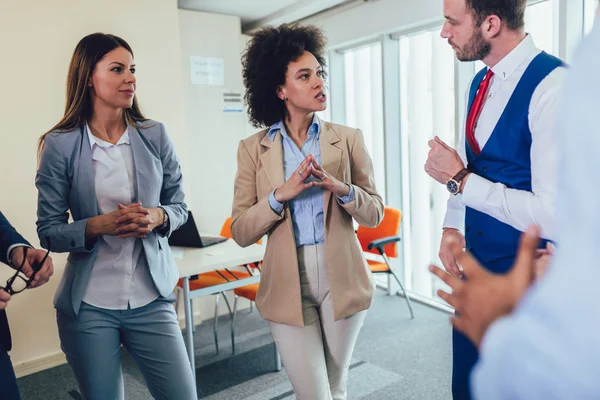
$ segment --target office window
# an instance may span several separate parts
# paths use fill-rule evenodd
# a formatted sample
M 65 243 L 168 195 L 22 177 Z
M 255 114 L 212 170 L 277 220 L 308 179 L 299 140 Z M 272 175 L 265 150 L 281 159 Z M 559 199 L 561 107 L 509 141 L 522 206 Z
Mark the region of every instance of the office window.
M 531 5 L 526 8 L 525 17 L 525 30 L 532 35 L 534 41 L 537 47 L 551 54 L 558 56 L 558 50 L 556 44 L 557 40 L 558 30 L 555 25 L 555 20 L 554 13 L 556 0 L 546 0 Z
M 382 50 L 380 42 L 347 51 L 344 54 L 345 94 L 345 125 L 361 129 L 364 136 L 365 143 L 373 161 L 376 185 L 380 194 L 385 200 L 385 168 L 384 145 L 382 74 Z
M 584 0 L 584 35 L 587 35 L 592 29 L 595 19 L 598 6 L 598 0 Z
M 525 31 L 532 36 L 535 44 L 539 49 L 543 50 L 552 55 L 558 56 L 558 49 L 556 45 L 556 41 L 557 29 L 555 29 L 555 22 L 554 13 L 555 7 L 554 2 L 557 0 L 546 0 L 530 5 L 526 8 L 525 19 Z M 475 64 L 475 72 L 479 71 L 485 66 L 483 62 L 477 61 Z
M 331 117 L 331 95 L 329 83 L 330 79 L 329 59 L 326 55 L 325 60 L 326 64 L 324 70 L 326 74 L 325 90 L 327 97 L 327 106 L 325 110 L 317 113 L 318 117 L 323 120 L 328 121 L 332 121 Z
M 402 139 L 402 180 L 404 257 L 405 280 L 408 290 L 433 299 L 439 280 L 434 280 L 428 269 L 430 263 L 440 264 L 438 253 L 448 194 L 444 186 L 433 180 L 423 169 L 429 150 L 428 141 L 437 135 L 451 146 L 455 146 L 456 129 L 455 112 L 455 56 L 450 46 L 439 35 L 441 27 L 411 35 L 400 37 L 399 41 L 401 125 Z

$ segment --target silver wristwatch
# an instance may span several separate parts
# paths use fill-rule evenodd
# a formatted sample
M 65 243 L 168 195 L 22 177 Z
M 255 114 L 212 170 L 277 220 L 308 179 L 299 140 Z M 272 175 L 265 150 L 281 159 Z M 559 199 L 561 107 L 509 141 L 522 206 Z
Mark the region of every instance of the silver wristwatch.
M 447 181 L 446 186 L 448 191 L 453 195 L 457 195 L 460 191 L 460 187 L 462 182 L 465 177 L 469 172 L 469 170 L 467 169 L 463 169 L 457 173 L 454 177 Z

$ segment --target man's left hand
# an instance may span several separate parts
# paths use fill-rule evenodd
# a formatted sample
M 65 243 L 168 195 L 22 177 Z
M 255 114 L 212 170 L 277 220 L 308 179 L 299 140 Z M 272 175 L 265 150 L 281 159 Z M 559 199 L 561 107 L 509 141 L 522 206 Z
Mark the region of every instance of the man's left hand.
M 436 136 L 436 137 L 428 142 L 430 148 L 431 148 L 428 154 L 428 158 L 425 165 L 425 171 L 433 178 L 440 183 L 445 184 L 459 172 L 464 168 L 464 164 L 457 152 Z
M 510 272 L 503 275 L 490 273 L 479 264 L 468 252 L 464 252 L 457 243 L 452 250 L 462 268 L 464 279 L 449 274 L 436 266 L 430 266 L 430 271 L 451 287 L 451 294 L 438 290 L 437 294 L 455 309 L 455 315 L 451 321 L 455 328 L 468 336 L 475 345 L 479 347 L 483 337 L 489 326 L 498 318 L 510 314 L 531 284 L 534 279 L 534 262 L 539 241 L 539 228 L 531 227 L 521 237 L 517 258 Z
M 26 257 L 23 265 L 22 272 L 29 278 L 31 277 L 34 271 L 32 267 L 34 265 L 39 266 L 46 255 L 46 251 L 41 249 L 27 248 Z M 29 288 L 34 288 L 42 285 L 48 282 L 53 273 L 53 264 L 52 259 L 49 255 L 42 266 L 41 265 L 32 282 L 30 283 Z M 14 267 L 18 267 L 23 263 L 24 251 L 25 247 L 19 246 L 11 250 L 11 260 Z

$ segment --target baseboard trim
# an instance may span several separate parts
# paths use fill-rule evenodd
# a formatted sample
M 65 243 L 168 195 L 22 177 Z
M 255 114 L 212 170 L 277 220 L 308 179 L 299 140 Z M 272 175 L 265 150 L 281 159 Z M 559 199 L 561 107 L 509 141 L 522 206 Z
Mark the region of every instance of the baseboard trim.
M 14 366 L 15 373 L 18 379 L 19 378 L 35 373 L 48 369 L 56 367 L 67 363 L 66 356 L 61 352 L 42 357 L 15 365 Z

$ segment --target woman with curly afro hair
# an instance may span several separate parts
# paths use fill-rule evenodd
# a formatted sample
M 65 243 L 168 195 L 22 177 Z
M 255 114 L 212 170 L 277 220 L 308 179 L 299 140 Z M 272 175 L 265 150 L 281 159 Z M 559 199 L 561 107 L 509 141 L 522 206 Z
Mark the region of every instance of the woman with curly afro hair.
M 364 226 L 375 227 L 383 220 L 384 204 L 375 187 L 373 167 L 360 130 L 323 121 L 315 113 L 326 109 L 326 92 L 324 72 L 324 34 L 314 26 L 283 25 L 277 28 L 266 27 L 253 34 L 242 58 L 246 100 L 250 121 L 261 131 L 240 142 L 238 150 L 238 168 L 235 180 L 232 229 L 233 239 L 242 246 L 249 246 L 267 233 L 268 240 L 256 302 L 261 315 L 270 322 L 271 331 L 298 399 L 317 400 L 346 399 L 347 375 L 355 343 L 373 296 L 372 277 L 354 231 L 353 218 Z

